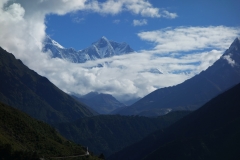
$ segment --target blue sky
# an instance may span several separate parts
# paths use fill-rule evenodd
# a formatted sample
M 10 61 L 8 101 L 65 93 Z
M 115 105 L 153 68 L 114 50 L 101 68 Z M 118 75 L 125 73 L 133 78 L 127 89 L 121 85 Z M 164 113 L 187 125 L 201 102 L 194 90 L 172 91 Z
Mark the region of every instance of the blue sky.
M 46 77 L 58 87 L 68 93 L 86 94 L 92 91 L 111 94 L 120 100 L 125 100 L 138 97 L 142 97 L 159 88 L 177 85 L 206 69 L 219 59 L 224 52 L 230 45 L 236 37 L 240 37 L 240 0 L 234 0 L 149 0 L 73 0 L 0 0 L 0 46 L 13 54 L 31 69 L 35 71 L 39 74 Z M 89 46 L 103 36 L 111 40 L 118 42 L 126 42 L 137 52 L 132 54 L 118 56 L 80 64 L 73 63 L 66 60 L 50 57 L 51 53 L 42 53 L 42 43 L 46 35 L 51 35 L 49 36 L 66 48 L 72 47 L 77 50 L 83 49 Z M 159 69 L 163 74 L 150 73 L 149 70 L 154 70 Z M 93 67 L 100 63 L 108 64 L 101 68 Z M 232 66 L 234 62 L 229 56 L 228 59 Z
M 123 11 L 116 15 L 95 13 L 88 11 L 79 11 L 61 16 L 51 14 L 46 17 L 47 33 L 55 40 L 67 48 L 71 47 L 77 50 L 83 49 L 89 46 L 92 42 L 96 41 L 103 36 L 105 36 L 110 40 L 121 42 L 126 42 L 132 46 L 134 50 L 150 49 L 153 45 L 142 40 L 138 37 L 137 33 L 144 31 L 149 31 L 161 29 L 168 27 L 189 26 L 217 26 L 221 25 L 230 26 L 240 26 L 240 22 L 239 18 L 240 12 L 240 0 L 197 0 L 199 1 L 185 0 L 181 1 L 177 0 L 151 0 L 149 1 L 155 8 L 165 9 L 170 12 L 178 14 L 176 18 L 152 17 L 144 17 L 140 15 L 125 11 Z M 134 26 L 133 22 L 134 20 L 144 21 L 146 23 L 141 26 Z

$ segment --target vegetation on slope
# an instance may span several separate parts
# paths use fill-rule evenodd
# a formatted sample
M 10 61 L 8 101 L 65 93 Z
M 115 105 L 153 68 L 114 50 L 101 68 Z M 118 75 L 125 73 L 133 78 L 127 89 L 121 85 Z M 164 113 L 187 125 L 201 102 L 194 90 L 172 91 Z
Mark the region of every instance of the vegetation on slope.
M 39 75 L 35 72 L 24 65 L 21 61 L 16 59 L 13 55 L 0 48 L 0 77 L 1 81 L 0 86 L 0 101 L 5 103 L 26 113 L 35 118 L 46 122 L 50 124 L 54 123 L 65 122 L 73 121 L 79 118 L 87 116 L 92 116 L 93 114 L 88 110 L 86 106 L 77 101 L 59 89 L 54 85 L 46 78 Z
M 35 159 L 41 157 L 53 157 L 60 156 L 79 155 L 83 155 L 86 153 L 86 149 L 69 141 L 62 137 L 57 133 L 55 129 L 44 123 L 40 121 L 35 120 L 26 114 L 20 111 L 0 102 L 0 159 Z
M 158 129 L 166 127 L 175 122 L 190 112 L 184 111 L 179 111 L 177 112 L 173 112 L 167 115 L 160 117 L 156 118 L 152 118 L 136 116 L 131 116 L 109 115 L 102 115 L 91 117 L 83 118 L 78 120 L 73 123 L 62 123 L 56 126 L 56 127 L 61 134 L 67 138 L 77 143 L 87 146 L 96 154 L 102 153 L 107 156 L 115 152 L 120 150 L 125 147 L 138 141 L 152 132 Z

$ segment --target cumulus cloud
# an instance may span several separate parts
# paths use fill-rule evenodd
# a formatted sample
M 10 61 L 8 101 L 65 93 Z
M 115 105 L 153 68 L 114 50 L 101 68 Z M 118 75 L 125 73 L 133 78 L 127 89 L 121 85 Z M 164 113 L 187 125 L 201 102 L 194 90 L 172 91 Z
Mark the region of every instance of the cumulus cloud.
M 129 11 L 135 14 L 139 14 L 145 17 L 160 17 L 159 9 L 152 6 L 148 1 L 144 0 L 108 0 L 104 2 L 99 2 L 96 0 L 92 0 L 87 3 L 85 9 L 87 9 L 103 14 L 112 14 L 114 15 L 124 11 Z
M 177 18 L 179 16 L 175 13 L 172 13 L 168 11 L 164 10 L 162 12 L 162 16 L 166 18 L 173 19 Z
M 148 23 L 146 19 L 141 19 L 143 20 L 133 20 L 133 25 L 136 26 L 140 26 L 147 25 L 147 23 Z
M 120 99 L 136 97 L 141 97 L 158 88 L 177 84 L 191 77 L 197 73 L 211 65 L 221 55 L 240 31 L 238 28 L 234 28 L 221 26 L 217 27 L 189 27 L 167 28 L 155 31 L 142 32 L 137 35 L 143 40 L 153 43 L 155 46 L 152 50 L 144 51 L 127 55 L 118 56 L 102 60 L 92 61 L 82 64 L 76 64 L 56 58 L 51 59 L 49 55 L 41 52 L 42 46 L 42 39 L 46 36 L 45 31 L 46 27 L 45 22 L 45 16 L 49 14 L 56 14 L 61 15 L 79 10 L 86 10 L 106 14 L 115 14 L 127 11 L 143 16 L 154 17 L 162 17 L 159 9 L 152 6 L 148 1 L 142 0 L 108 0 L 101 3 L 94 0 L 89 1 L 83 0 L 37 0 L 33 1 L 25 0 L 17 0 L 13 1 L 7 0 L 2 0 L 0 3 L 0 46 L 12 53 L 18 58 L 22 60 L 27 66 L 42 75 L 47 77 L 56 85 L 63 90 L 69 93 L 73 92 L 81 94 L 85 94 L 91 91 L 95 91 L 109 93 Z M 164 74 L 155 74 L 148 72 L 152 69 L 157 69 Z M 93 67 L 100 63 L 105 65 L 101 68 Z M 191 52 L 192 54 L 184 53 Z

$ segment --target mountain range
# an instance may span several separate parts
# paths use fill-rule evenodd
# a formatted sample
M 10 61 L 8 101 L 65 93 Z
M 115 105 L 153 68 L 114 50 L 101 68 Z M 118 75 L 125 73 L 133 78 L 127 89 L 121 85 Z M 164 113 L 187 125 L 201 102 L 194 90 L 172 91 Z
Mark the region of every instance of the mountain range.
M 164 160 L 171 160 L 175 159 L 182 160 L 198 160 L 202 159 L 207 160 L 224 160 L 228 159 L 235 160 L 239 158 L 240 154 L 239 152 L 240 148 L 240 139 L 239 135 L 240 131 L 240 101 L 239 97 L 240 93 L 240 83 L 232 88 L 214 98 L 197 110 L 184 117 L 169 127 L 157 131 L 151 134 L 140 141 L 112 155 L 106 159 L 113 160 L 142 160 L 140 159 L 149 160 L 155 160 L 159 159 Z
M 36 118 L 49 124 L 56 127 L 60 134 L 77 143 L 89 147 L 89 150 L 93 151 L 98 154 L 102 153 L 109 155 L 143 138 L 153 131 L 168 126 L 190 112 L 178 112 L 155 119 L 144 117 L 106 115 L 96 116 L 94 111 L 84 104 L 74 99 L 59 89 L 46 78 L 39 75 L 35 72 L 24 65 L 21 61 L 16 59 L 13 55 L 0 48 L 0 72 L 1 80 L 0 87 L 0 101 L 13 106 L 16 111 L 19 110 L 26 113 L 32 117 Z M 94 92 L 82 97 L 93 100 L 96 107 L 101 107 L 101 102 L 111 103 L 119 107 L 122 105 L 115 98 L 110 95 L 94 93 Z M 16 127 L 16 130 L 25 131 L 23 127 L 25 125 L 30 126 L 26 123 L 20 125 L 15 123 L 22 121 L 18 119 L 13 119 L 12 127 Z M 4 125 L 6 120 L 1 120 L 2 124 L 0 126 L 7 130 L 10 128 Z M 32 133 L 31 136 L 38 137 L 37 133 Z M 42 132 L 41 126 L 36 125 Z M 56 148 L 56 152 L 61 152 L 61 151 Z M 43 141 L 40 136 L 39 140 Z M 14 147 L 14 144 L 9 146 Z M 29 122 L 34 121 L 30 119 Z M 11 114 L 5 113 L 3 113 L 9 115 Z M 56 132 L 53 129 L 52 132 Z M 26 136 L 30 136 L 27 133 Z
M 73 121 L 82 117 L 91 116 L 95 115 L 88 108 L 85 104 L 81 103 L 62 91 L 49 81 L 46 77 L 42 77 L 32 70 L 31 70 L 20 61 L 22 60 L 17 60 L 12 54 L 0 48 L 0 76 L 1 80 L 0 87 L 0 101 L 5 103 L 26 113 L 35 118 L 46 122 L 50 124 L 56 123 Z
M 133 52 L 135 51 L 126 43 L 125 42 L 121 43 L 110 41 L 105 37 L 100 38 L 97 42 L 91 43 L 93 44 L 85 49 L 77 51 L 72 48 L 65 48 L 62 46 L 57 42 L 53 40 L 48 36 L 44 39 L 43 46 L 43 51 L 46 52 L 51 51 L 51 57 L 54 58 L 59 58 L 67 60 L 74 63 L 83 63 L 90 60 L 95 60 L 110 57 L 117 55 L 129 54 Z
M 6 104 L 0 104 L 1 123 L 0 128 L 0 149 L 1 153 L 6 153 L 3 151 L 11 151 L 11 147 L 25 147 L 36 150 L 49 147 L 53 144 L 45 144 L 41 145 L 46 139 L 61 148 L 49 148 L 49 150 L 61 155 L 66 151 L 61 146 L 62 144 L 71 146 L 68 141 L 58 137 L 56 131 L 50 127 L 45 128 L 37 125 L 43 123 L 30 118 L 33 117 L 46 122 L 57 128 L 57 131 L 69 139 L 86 146 L 91 146 L 95 152 L 100 153 L 112 154 L 109 159 L 170 159 L 234 159 L 239 158 L 240 142 L 239 136 L 240 130 L 239 108 L 240 82 L 240 41 L 238 37 L 225 52 L 222 57 L 206 70 L 179 85 L 156 90 L 134 104 L 128 107 L 123 107 L 115 109 L 121 114 L 132 115 L 138 115 L 136 116 L 106 115 L 99 115 L 87 106 L 68 95 L 55 86 L 46 78 L 39 75 L 35 72 L 24 65 L 21 61 L 16 59 L 13 55 L 0 48 L 0 101 Z M 157 116 L 170 111 L 167 115 L 154 118 L 144 117 L 139 115 Z M 24 114 L 27 118 L 15 117 L 22 114 L 18 110 L 27 113 L 30 117 Z M 190 112 L 174 110 L 196 110 L 183 118 L 181 118 Z M 44 134 L 51 132 L 55 134 L 50 139 Z M 16 108 L 9 112 L 4 112 L 9 108 L 8 104 Z M 90 102 L 93 97 L 94 93 L 86 96 Z M 60 49 L 62 46 L 53 41 Z M 13 143 L 16 142 L 26 142 L 24 143 Z M 55 140 L 60 143 L 55 143 Z
M 207 102 L 219 94 L 225 91 L 236 84 L 240 83 L 240 42 L 239 38 L 236 38 L 229 48 L 224 53 L 219 60 L 218 60 L 211 66 L 197 75 L 189 79 L 182 83 L 175 86 L 158 89 L 144 97 L 132 105 L 128 107 L 123 108 L 122 110 L 118 110 L 117 114 L 126 115 L 136 115 L 155 116 L 167 113 L 173 110 L 194 110 L 200 107 Z

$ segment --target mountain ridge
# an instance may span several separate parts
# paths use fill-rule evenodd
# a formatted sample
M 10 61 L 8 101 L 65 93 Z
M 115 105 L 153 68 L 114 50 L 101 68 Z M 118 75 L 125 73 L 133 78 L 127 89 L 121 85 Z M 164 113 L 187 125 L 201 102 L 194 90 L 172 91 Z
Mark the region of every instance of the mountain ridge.
M 240 146 L 239 144 L 240 140 L 239 136 L 240 130 L 240 120 L 239 116 L 240 112 L 240 100 L 238 95 L 240 94 L 240 83 L 214 98 L 200 108 L 181 119 L 169 127 L 155 132 L 146 137 L 142 140 L 112 155 L 108 159 L 115 159 L 113 160 L 124 159 L 138 160 L 141 159 L 148 160 L 160 159 L 167 160 L 178 159 L 182 160 L 203 159 L 218 159 L 222 160 L 229 159 L 238 159 Z
M 0 76 L 1 80 L 0 87 L 0 101 L 12 106 L 26 113 L 35 118 L 50 123 L 48 124 L 63 122 L 72 121 L 82 117 L 88 116 L 92 116 L 94 114 L 89 111 L 87 106 L 73 99 L 72 97 L 65 93 L 53 84 L 45 77 L 38 75 L 35 71 L 31 70 L 20 61 L 22 60 L 17 60 L 13 54 L 9 53 L 0 47 Z
M 237 37 L 230 46 L 218 60 L 211 66 L 197 75 L 187 80 L 182 83 L 175 86 L 158 89 L 149 94 L 138 101 L 132 105 L 121 110 L 116 113 L 124 115 L 151 115 L 155 113 L 163 114 L 167 109 L 178 110 L 186 109 L 189 110 L 194 110 L 198 108 L 205 103 L 219 94 L 237 84 L 240 82 L 240 41 Z
M 101 59 L 114 56 L 117 55 L 129 54 L 133 52 L 135 51 L 125 42 L 121 43 L 120 43 L 113 41 L 108 40 L 107 38 L 103 36 L 97 41 L 92 43 L 92 45 L 84 49 L 77 51 L 72 48 L 65 48 L 62 46 L 57 42 L 53 40 L 48 36 L 47 35 L 45 39 L 43 42 L 43 52 L 46 52 L 50 51 L 51 53 L 51 57 L 54 58 L 59 58 L 67 60 L 74 63 L 84 63 L 87 61 Z

